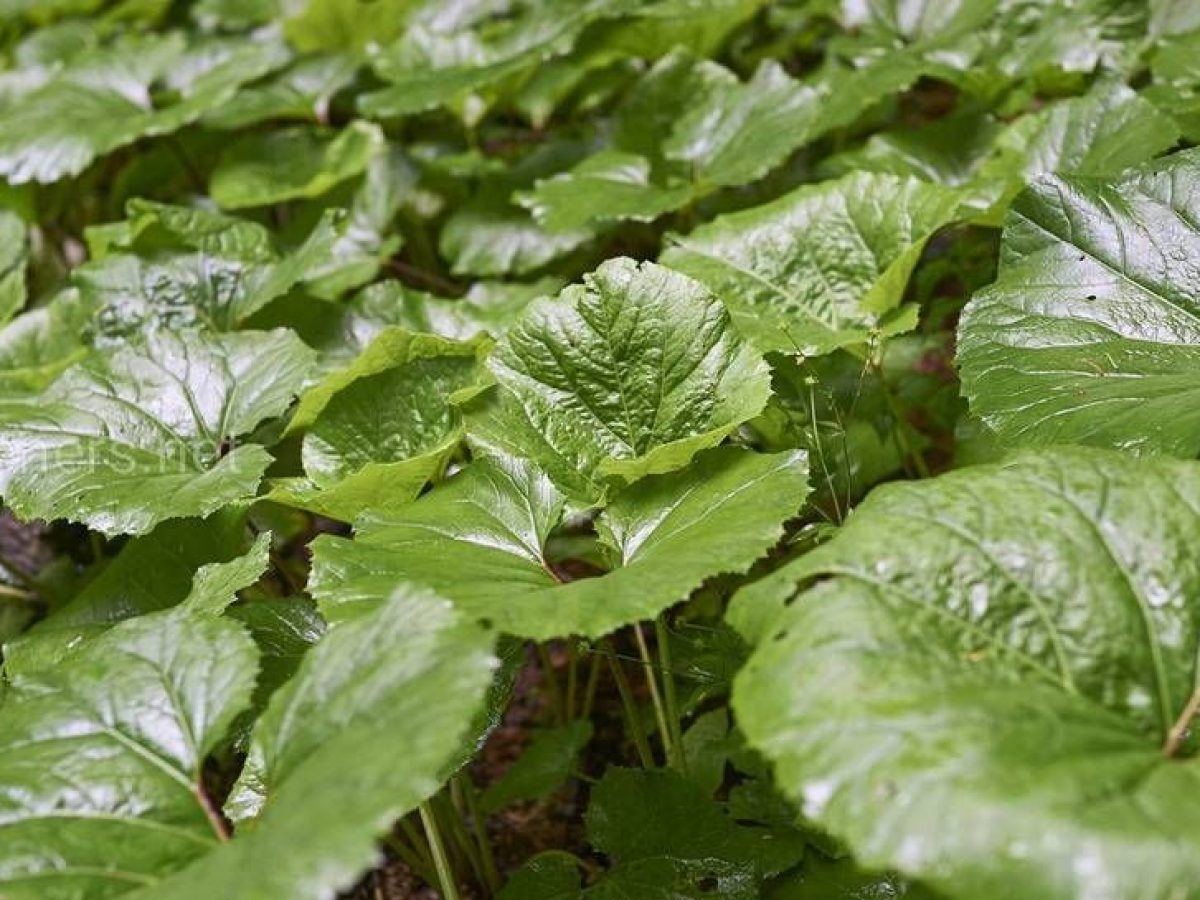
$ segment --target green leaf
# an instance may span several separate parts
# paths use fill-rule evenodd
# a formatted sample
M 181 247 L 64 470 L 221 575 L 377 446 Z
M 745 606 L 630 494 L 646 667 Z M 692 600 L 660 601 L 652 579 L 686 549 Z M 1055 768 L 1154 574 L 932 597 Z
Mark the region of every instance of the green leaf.
M 1200 315 L 1194 259 L 1200 251 L 1200 233 L 1196 225 L 1200 210 L 1193 187 L 1200 178 L 1200 156 L 1188 151 L 1145 166 L 1116 181 L 1058 176 L 1044 178 L 1016 200 L 1005 231 L 1001 269 L 996 282 L 975 295 L 965 311 L 959 330 L 959 366 L 972 409 L 1009 444 L 1083 443 L 1195 457 L 1200 451 L 1200 420 L 1195 402 L 1195 367 L 1200 355 Z
M 363 51 L 371 42 L 387 42 L 398 36 L 404 28 L 414 0 L 300 0 L 293 2 L 288 1 L 285 6 L 284 32 L 291 43 L 302 51 L 334 50 Z
M 1008 128 L 997 140 L 993 156 L 980 169 L 978 177 L 983 183 L 993 180 L 1008 186 L 994 189 L 1002 192 L 996 204 L 1002 210 L 1026 184 L 1052 173 L 1115 178 L 1132 166 L 1149 160 L 1174 146 L 1180 137 L 1179 128 L 1170 117 L 1123 85 L 1106 83 L 1086 96 L 1053 104 L 1037 113 L 1025 116 Z
M 836 177 L 856 171 L 884 172 L 901 177 L 906 176 L 957 187 L 967 184 L 974 178 L 981 163 L 993 152 L 996 139 L 1003 129 L 994 117 L 974 111 L 966 111 L 946 116 L 917 128 L 904 126 L 872 135 L 861 148 L 837 154 L 826 159 L 821 169 Z
M 374 56 L 373 69 L 389 86 L 359 97 L 360 112 L 371 118 L 394 118 L 418 113 L 465 98 L 538 63 L 569 51 L 578 35 L 592 21 L 621 12 L 623 7 L 634 5 L 627 0 L 544 0 L 538 3 L 515 3 L 504 18 L 493 16 L 486 29 L 474 27 L 479 23 L 468 20 L 465 27 L 443 30 L 436 24 L 412 23 L 397 42 Z
M 346 292 L 373 280 L 377 276 L 385 261 L 400 249 L 404 239 L 394 230 L 396 215 L 414 189 L 416 174 L 411 163 L 402 151 L 393 147 L 376 153 L 370 158 L 351 200 L 346 218 L 328 252 L 328 258 L 305 273 L 305 287 L 312 295 L 325 299 L 336 299 Z
M 308 127 L 299 126 L 246 136 L 236 141 L 226 149 L 212 174 L 210 188 L 211 197 L 223 209 L 236 209 L 270 205 L 300 198 L 318 197 L 342 182 L 361 174 L 371 159 L 382 151 L 385 139 L 378 126 L 356 121 L 336 134 Z
M 496 662 L 491 652 L 492 637 L 481 629 L 461 622 L 443 601 L 426 593 L 395 597 L 361 619 L 332 629 L 304 658 L 295 677 L 274 695 L 254 730 L 248 762 L 227 806 L 240 828 L 233 840 L 156 887 L 131 895 L 140 900 L 189 900 L 217 896 L 238 900 L 274 897 L 321 900 L 345 888 L 378 857 L 374 841 L 398 818 L 436 791 L 491 681 Z
M 19 216 L 6 210 L 0 210 L 0 327 L 6 324 L 24 307 L 27 297 L 26 270 L 29 260 L 29 240 L 25 224 Z
M 538 182 L 533 191 L 518 195 L 518 201 L 531 211 L 540 224 L 552 232 L 574 231 L 603 221 L 618 220 L 651 221 L 686 204 L 692 198 L 692 187 L 685 182 L 661 187 L 651 182 L 651 162 L 644 157 L 618 151 L 605 151 L 589 157 L 569 171 Z
M 244 549 L 245 517 L 240 510 L 217 513 L 207 519 L 182 519 L 163 522 L 150 533 L 132 540 L 95 578 L 58 610 L 4 647 L 5 670 L 11 675 L 22 675 L 56 664 L 81 638 L 102 632 L 118 622 L 179 605 L 194 592 L 194 577 L 202 567 L 235 559 Z
M 536 301 L 498 344 L 489 362 L 505 401 L 528 433 L 479 435 L 479 440 L 530 454 L 556 477 L 562 472 L 575 472 L 566 488 L 585 482 L 584 493 L 602 494 L 601 481 L 610 475 L 628 481 L 681 467 L 699 450 L 715 445 L 764 406 L 770 389 L 766 364 L 737 335 L 722 304 L 699 283 L 657 265 L 620 259 L 609 261 L 555 299 Z
M 707 796 L 712 797 L 724 782 L 726 765 L 730 751 L 734 745 L 729 734 L 729 716 L 726 708 L 719 708 L 699 715 L 682 736 L 682 742 L 687 763 L 687 775 Z
M 618 860 L 617 872 L 626 864 L 657 859 L 669 861 L 673 869 L 691 874 L 699 882 L 705 867 L 718 865 L 717 881 L 749 882 L 751 898 L 755 879 L 785 870 L 801 858 L 804 842 L 798 832 L 788 834 L 734 822 L 721 808 L 686 778 L 674 771 L 613 768 L 608 770 L 599 785 L 593 789 L 586 819 L 591 844 L 597 849 Z M 727 863 L 733 871 L 720 873 L 720 862 Z M 731 893 L 717 889 L 721 897 Z
M 909 278 L 930 236 L 959 217 L 964 194 L 950 188 L 886 174 L 855 173 L 838 180 L 803 187 L 764 206 L 723 216 L 681 238 L 661 256 L 663 264 L 696 278 L 725 300 L 738 327 L 760 350 L 819 355 L 847 345 L 867 342 L 873 335 L 911 328 L 916 322 L 896 314 Z
M 0 108 L 0 174 L 14 185 L 32 180 L 46 183 L 79 174 L 96 158 L 143 137 L 171 133 L 231 98 L 240 86 L 286 63 L 287 52 L 272 40 L 212 40 L 188 49 L 178 33 L 136 41 L 111 47 L 95 67 L 83 62 L 64 70 L 46 84 Z M 155 106 L 152 97 L 156 85 L 178 93 L 176 102 Z M 126 71 L 105 71 L 120 66 Z
M 560 172 L 582 159 L 588 148 L 579 141 L 559 140 L 541 145 L 508 169 L 484 168 L 479 185 L 468 200 L 455 208 L 444 224 L 438 238 L 438 251 L 450 264 L 453 274 L 478 276 L 527 275 L 578 249 L 596 235 L 591 229 L 583 228 L 553 233 L 537 223 L 530 212 L 514 203 L 514 195 L 533 187 L 538 180 Z
M 347 53 L 322 53 L 301 58 L 286 69 L 261 82 L 243 88 L 228 102 L 206 114 L 201 121 L 206 127 L 233 130 L 246 128 L 268 120 L 326 121 L 333 97 L 352 82 L 360 63 Z
M 656 0 L 631 10 L 623 19 L 601 24 L 603 31 L 596 39 L 604 50 L 646 59 L 654 59 L 667 55 L 676 47 L 685 47 L 695 54 L 716 56 L 730 35 L 752 18 L 766 3 L 762 0 L 708 0 L 700 4 L 687 0 Z
M 450 400 L 458 392 L 471 390 L 480 377 L 478 359 L 486 343 L 453 341 L 392 328 L 384 330 L 352 364 L 327 376 L 303 396 L 289 429 L 305 429 L 301 455 L 308 481 L 289 479 L 277 484 L 268 496 L 272 500 L 313 510 L 348 522 L 369 506 L 393 507 L 411 501 L 434 474 L 441 471 L 463 436 L 461 416 Z
M 715 81 L 699 103 L 692 104 L 675 124 L 663 150 L 665 155 L 690 167 L 694 178 L 708 187 L 740 185 L 756 180 L 784 161 L 792 152 L 824 130 L 817 126 L 826 99 L 817 88 L 796 82 L 774 60 L 762 63 L 748 82 L 742 84 L 730 73 Z
M 44 306 L 27 312 L 0 328 L 0 389 L 10 397 L 39 392 L 67 368 L 87 354 L 81 335 L 90 314 L 90 307 L 82 301 L 78 291 L 69 289 L 58 294 Z
M 203 785 L 203 764 L 249 701 L 254 682 L 257 654 L 251 639 L 237 623 L 181 608 L 125 621 L 78 649 L 58 668 L 15 681 L 0 709 L 0 890 L 10 900 L 61 900 L 115 896 L 153 882 L 218 847 L 224 827 Z
M 355 541 L 321 537 L 314 544 L 314 566 L 309 587 L 330 619 L 340 619 L 365 605 L 373 606 L 401 585 L 428 586 L 472 615 L 493 622 L 499 630 L 541 640 L 575 634 L 598 637 L 630 622 L 652 617 L 719 573 L 744 571 L 780 539 L 782 522 L 798 512 L 807 490 L 804 454 L 762 455 L 724 448 L 700 456 L 689 470 L 648 478 L 620 492 L 601 515 L 596 527 L 611 557 L 609 574 L 564 583 L 546 556 L 546 542 L 561 518 L 566 499 L 534 465 L 516 459 L 479 461 L 414 503 L 391 513 L 380 510 L 360 521 Z
M 133 200 L 128 221 L 88 231 L 95 259 L 74 270 L 72 277 L 85 302 L 95 310 L 96 328 L 103 337 L 126 338 L 158 325 L 175 330 L 198 327 L 221 331 L 234 330 L 249 316 L 299 283 L 331 255 L 337 238 L 336 215 L 324 216 L 301 247 L 282 257 L 273 248 L 270 232 L 255 223 L 203 210 Z
M 862 871 L 850 858 L 831 860 L 810 856 L 805 861 L 801 870 L 774 883 L 766 895 L 766 900 L 938 900 L 931 893 L 896 876 Z
M 1173 758 L 1182 711 L 1196 687 L 1200 610 L 1192 600 L 1200 577 L 1191 549 L 1200 533 L 1200 465 L 1192 462 L 1135 459 L 1109 451 L 1061 448 L 1014 457 L 1004 464 L 972 467 L 925 482 L 891 485 L 872 494 L 834 540 L 770 576 L 775 592 L 792 602 L 734 685 L 734 710 L 749 741 L 773 763 L 778 783 L 815 823 L 843 840 L 867 867 L 893 868 L 949 896 L 1069 898 L 1092 896 L 1168 898 L 1198 881 L 1200 819 L 1188 796 L 1197 778 L 1196 758 Z
M 581 247 L 593 237 L 593 231 L 583 228 L 552 233 L 538 224 L 526 210 L 503 201 L 485 202 L 459 207 L 446 223 L 439 237 L 439 251 L 450 261 L 453 274 L 492 277 L 508 275 L 521 276 L 536 272 L 553 261 Z
M 210 336 L 194 333 L 183 336 L 158 331 L 142 345 L 106 354 L 99 351 L 66 372 L 36 399 L 0 400 L 0 495 L 21 518 L 69 518 L 106 534 L 145 533 L 165 519 L 205 515 L 253 493 L 271 457 L 260 445 L 232 445 L 266 419 L 282 415 L 301 386 L 312 362 L 312 353 L 288 331 Z
M 340 323 L 344 346 L 360 350 L 386 327 L 395 326 L 411 332 L 421 332 L 457 340 L 467 340 L 487 333 L 497 336 L 503 334 L 511 323 L 517 320 L 534 298 L 555 294 L 563 285 L 557 278 L 544 278 L 528 284 L 476 281 L 462 298 L 445 298 L 411 288 L 395 280 L 377 282 L 365 288 L 350 300 L 344 321 Z
M 564 726 L 548 729 L 535 733 L 530 743 L 502 777 L 487 788 L 480 800 L 481 810 L 486 813 L 496 812 L 518 801 L 537 800 L 555 791 L 574 774 L 580 754 L 592 737 L 593 727 L 590 721 L 578 719 Z
M 255 540 L 249 551 L 244 555 L 232 560 L 206 564 L 196 572 L 191 590 L 181 605 L 190 612 L 218 614 L 236 600 L 237 592 L 255 584 L 269 568 L 269 554 L 272 536 L 269 532 L 262 532 Z

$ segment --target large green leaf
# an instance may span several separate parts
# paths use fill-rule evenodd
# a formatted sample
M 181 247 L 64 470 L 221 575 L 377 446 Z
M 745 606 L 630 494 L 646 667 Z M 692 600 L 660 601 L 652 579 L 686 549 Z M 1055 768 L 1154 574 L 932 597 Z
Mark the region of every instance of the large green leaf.
M 602 480 L 610 475 L 627 481 L 681 467 L 697 451 L 714 445 L 763 408 L 770 390 L 766 363 L 737 335 L 723 305 L 701 284 L 655 264 L 612 259 L 552 300 L 536 301 L 498 345 L 488 364 L 500 385 L 503 421 L 477 429 L 477 442 L 532 456 L 571 492 L 595 496 L 603 493 Z
M 282 414 L 302 385 L 314 356 L 292 333 L 281 331 L 210 336 L 195 332 L 176 335 L 160 330 L 142 344 L 109 353 L 99 351 L 66 372 L 37 398 L 0 401 L 0 495 L 22 518 L 68 518 L 105 533 L 144 533 L 164 519 L 205 515 L 254 491 L 271 458 L 261 445 L 236 443 L 262 421 Z
M 737 326 L 761 350 L 819 355 L 845 345 L 866 342 L 875 334 L 913 325 L 912 319 L 895 317 L 910 275 L 931 235 L 959 217 L 963 194 L 947 187 L 881 173 L 854 173 L 836 181 L 803 187 L 767 205 L 724 216 L 680 238 L 662 255 L 662 263 L 700 280 L 727 303 Z
M 413 332 L 421 332 L 459 340 L 471 339 L 485 332 L 499 336 L 517 319 L 534 298 L 555 294 L 562 286 L 561 279 L 547 278 L 528 283 L 512 283 L 476 281 L 462 298 L 447 298 L 414 289 L 394 280 L 377 282 L 365 288 L 339 309 L 345 313 L 339 317 L 336 339 L 337 352 L 360 351 L 384 329 L 394 326 Z
M 1085 96 L 1053 104 L 1039 112 L 1022 117 L 1005 131 L 996 142 L 992 157 L 981 166 L 978 176 L 982 182 L 997 181 L 996 186 L 986 185 L 999 194 L 996 204 L 1001 210 L 1026 184 L 1051 173 L 1115 178 L 1132 166 L 1149 160 L 1174 146 L 1179 138 L 1179 128 L 1169 116 L 1122 84 L 1104 84 Z
M 377 126 L 357 121 L 336 134 L 300 126 L 258 134 L 251 134 L 236 141 L 226 149 L 212 174 L 210 188 L 211 197 L 221 208 L 234 209 L 269 205 L 295 199 L 318 197 L 344 181 L 362 173 L 373 156 L 383 151 L 384 136 Z
M 712 80 L 709 91 L 691 103 L 676 123 L 663 147 L 666 156 L 687 165 L 705 190 L 718 186 L 735 186 L 760 178 L 783 161 L 796 149 L 822 132 L 820 120 L 826 99 L 818 88 L 796 82 L 773 60 L 761 65 L 750 80 L 743 84 L 728 72 L 721 73 L 724 77 Z
M 616 220 L 651 221 L 686 204 L 694 194 L 691 185 L 685 182 L 675 182 L 660 186 L 652 181 L 652 163 L 643 156 L 610 150 L 589 157 L 569 171 L 539 182 L 534 191 L 519 196 L 519 201 L 530 210 L 538 222 L 553 232 L 577 230 L 599 222 Z
M 845 841 L 864 865 L 897 869 L 948 895 L 980 898 L 1183 897 L 1200 882 L 1200 815 L 1190 799 L 1200 778 L 1182 714 L 1197 687 L 1200 609 L 1194 601 L 1200 573 L 1192 548 L 1200 535 L 1200 466 L 1193 462 L 1137 460 L 1111 451 L 1062 448 L 876 491 L 835 539 L 756 586 L 754 603 L 790 603 L 736 682 L 733 703 L 744 734 L 774 763 L 778 783 L 814 821 Z
M 1188 151 L 1145 166 L 1116 181 L 1056 176 L 1041 180 L 1016 200 L 1006 228 L 999 277 L 968 303 L 959 331 L 959 366 L 972 408 L 1005 440 L 1013 444 L 1085 443 L 1193 457 L 1200 453 L 1200 421 L 1195 373 L 1200 356 L 1200 278 L 1195 261 L 1200 253 L 1199 155 Z
M 457 392 L 469 390 L 479 379 L 478 357 L 486 345 L 479 342 L 459 342 L 393 328 L 384 330 L 351 365 L 332 373 L 303 395 L 289 428 L 305 430 L 301 455 L 308 480 L 286 479 L 276 484 L 269 496 L 272 500 L 313 510 L 349 522 L 369 506 L 395 506 L 411 500 L 434 474 L 442 469 L 463 435 L 461 416 L 450 400 Z
M 159 135 L 175 131 L 231 98 L 239 86 L 286 63 L 288 54 L 275 40 L 216 39 L 188 48 L 178 32 L 165 35 L 124 42 L 100 52 L 97 59 L 78 60 L 44 85 L 0 108 L 0 174 L 13 184 L 29 181 L 50 182 L 82 172 L 94 159 L 145 136 Z M 164 88 L 177 93 L 176 101 L 156 108 L 151 88 Z
M 221 331 L 232 331 L 253 313 L 294 287 L 334 252 L 339 232 L 333 214 L 321 219 L 304 244 L 284 256 L 275 251 L 270 232 L 259 224 L 204 210 L 132 200 L 128 220 L 88 231 L 94 259 L 75 270 L 72 277 L 84 300 L 94 311 L 97 332 L 106 337 L 126 337 L 140 333 L 148 327 L 163 326 L 175 330 L 198 327 Z
M 649 221 L 718 190 L 755 181 L 783 163 L 794 151 L 853 121 L 881 99 L 916 78 L 916 72 L 903 64 L 857 74 L 829 68 L 806 82 L 795 81 L 774 60 L 763 63 L 745 84 L 726 68 L 678 49 L 657 63 L 624 99 L 614 119 L 612 145 L 569 170 L 537 183 L 534 190 L 517 196 L 543 225 L 556 232 L 611 220 Z
M 413 114 L 456 101 L 461 104 L 468 95 L 483 90 L 505 78 L 569 50 L 580 32 L 591 22 L 604 16 L 618 14 L 624 6 L 632 6 L 631 0 L 543 0 L 538 3 L 525 1 L 494 9 L 484 5 L 481 23 L 470 17 L 464 22 L 454 22 L 454 15 L 445 17 L 459 27 L 441 28 L 436 15 L 412 23 L 399 40 L 373 57 L 374 70 L 389 86 L 361 97 L 359 107 L 366 116 L 388 118 Z M 508 14 L 504 18 L 494 15 L 498 10 Z
M 375 605 L 402 584 L 433 588 L 476 617 L 493 622 L 500 630 L 527 637 L 600 636 L 628 623 L 648 618 L 683 598 L 713 575 L 744 571 L 780 539 L 783 522 L 798 513 L 808 490 L 804 454 L 763 455 L 721 448 L 701 456 L 690 469 L 646 479 L 618 493 L 596 524 L 609 557 L 609 574 L 567 582 L 549 560 L 545 545 L 563 513 L 566 498 L 532 464 L 514 459 L 479 462 L 413 504 L 390 514 L 379 510 L 361 522 L 355 541 L 323 537 L 314 543 L 314 567 L 310 587 L 330 619 L 338 619 Z
M 483 698 L 496 667 L 491 634 L 462 620 L 438 597 L 423 593 L 399 594 L 358 620 L 333 628 L 304 658 L 294 678 L 274 695 L 254 730 L 246 769 L 231 795 L 228 811 L 240 824 L 235 838 L 161 884 L 133 895 L 139 900 L 186 900 L 219 897 L 235 900 L 325 900 L 348 886 L 377 859 L 375 841 L 391 824 L 438 789 Z
M 254 644 L 242 628 L 233 621 L 182 608 L 125 621 L 74 652 L 58 667 L 15 682 L 0 708 L 0 890 L 8 900 L 84 900 L 127 894 L 217 848 L 227 829 L 204 786 L 203 763 L 250 700 L 257 664 Z
M 245 515 L 236 509 L 221 512 L 206 519 L 182 519 L 163 522 L 150 533 L 130 541 L 112 561 L 73 598 L 15 640 L 4 645 L 5 670 L 11 674 L 23 674 L 56 662 L 82 636 L 98 633 L 120 621 L 178 605 L 192 592 L 194 574 L 205 565 L 232 560 L 244 547 Z

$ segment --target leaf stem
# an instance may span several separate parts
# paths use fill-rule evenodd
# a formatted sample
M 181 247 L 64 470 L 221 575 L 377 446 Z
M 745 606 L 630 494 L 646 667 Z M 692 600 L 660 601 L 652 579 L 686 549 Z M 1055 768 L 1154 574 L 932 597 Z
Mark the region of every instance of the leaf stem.
M 486 819 L 481 813 L 477 801 L 477 787 L 467 772 L 460 772 L 455 779 L 466 805 L 483 868 L 484 879 L 490 892 L 495 893 L 500 889 L 500 880 L 494 857 L 487 834 Z
M 217 838 L 222 842 L 228 842 L 232 836 L 232 831 L 228 822 L 219 808 L 211 798 L 202 780 L 198 778 L 195 782 L 193 790 L 194 794 Z
M 569 723 L 574 719 L 575 697 L 577 692 L 578 672 L 578 655 L 575 641 L 569 638 L 567 642 L 568 656 L 568 662 L 567 681 L 565 699 L 565 720 Z
M 418 810 L 431 852 L 437 877 L 439 891 L 444 900 L 461 900 L 456 881 L 440 834 L 435 816 L 428 801 L 419 805 Z
M 657 648 L 662 672 L 664 691 L 668 720 L 672 730 L 672 736 L 680 771 L 687 773 L 687 761 L 682 736 L 682 727 L 669 642 L 670 636 L 666 621 L 666 614 L 662 613 L 656 618 L 655 625 Z
M 1195 689 L 1180 715 L 1170 730 L 1163 747 L 1163 754 L 1167 757 L 1173 757 L 1178 753 L 1188 733 L 1192 722 L 1200 711 L 1200 684 Z
M 411 871 L 428 884 L 433 884 L 436 880 L 436 874 L 427 854 L 420 847 L 424 842 L 410 837 L 407 842 L 399 834 L 389 833 L 384 840 L 385 845 L 395 853 Z M 403 820 L 402 826 L 407 826 L 406 833 L 410 833 L 419 838 L 412 826 Z
M 464 859 L 474 873 L 477 883 L 482 884 L 485 880 L 482 862 L 471 836 L 468 834 L 461 815 L 454 798 L 443 793 L 434 798 L 434 810 L 440 809 L 439 817 L 444 833 L 448 833 L 459 855 Z M 451 791 L 455 790 L 451 782 Z
M 565 707 L 561 687 L 547 647 L 544 643 L 539 642 L 535 644 L 541 670 L 543 686 L 549 694 L 556 721 L 563 724 L 566 720 L 565 713 Z
M 635 623 L 633 629 L 647 684 L 651 698 L 657 724 L 661 737 L 665 759 L 673 768 L 678 768 L 672 737 L 672 730 L 668 724 L 665 708 L 662 701 L 653 662 L 640 623 Z
M 603 654 L 592 648 L 592 659 L 584 693 L 583 707 L 581 717 L 585 719 L 590 719 L 596 695 L 603 658 Z
M 931 472 L 922 454 L 914 450 L 906 434 L 907 422 L 899 405 L 898 400 L 886 378 L 880 361 L 876 358 L 872 360 L 872 366 L 879 381 L 881 392 L 894 421 L 893 438 L 904 460 L 912 465 L 912 469 L 921 478 L 931 478 Z
M 603 651 L 608 660 L 627 720 L 631 738 L 644 768 L 654 768 L 655 763 L 647 741 L 628 680 L 618 660 L 610 641 L 606 639 L 603 643 Z

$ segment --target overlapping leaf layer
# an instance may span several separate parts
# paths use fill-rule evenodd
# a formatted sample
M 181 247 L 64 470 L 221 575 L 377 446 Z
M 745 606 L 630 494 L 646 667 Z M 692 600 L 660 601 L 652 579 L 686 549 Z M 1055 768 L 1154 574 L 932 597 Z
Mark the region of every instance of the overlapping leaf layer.
M 943 900 L 1189 900 L 1200 897 L 1200 565 L 1200 9 L 1186 0 L 0 0 L 0 898 L 7 900 L 321 900 L 419 896 L 592 900 L 939 898 Z

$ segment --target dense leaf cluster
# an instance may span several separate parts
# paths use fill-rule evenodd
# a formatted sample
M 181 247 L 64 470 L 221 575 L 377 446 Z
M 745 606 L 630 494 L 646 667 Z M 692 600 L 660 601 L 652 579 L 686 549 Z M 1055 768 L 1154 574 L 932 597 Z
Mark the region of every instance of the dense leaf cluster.
M 513 900 L 922 898 L 1144 900 L 1200 899 L 1200 297 L 1200 57 L 1200 3 L 1165 0 L 0 0 L 0 871 L 3 900 L 309 900 L 382 895 L 393 872 L 442 892 Z M 501 855 L 514 807 L 559 820 L 561 840 Z M 496 745 L 517 730 L 520 748 L 495 774 Z

